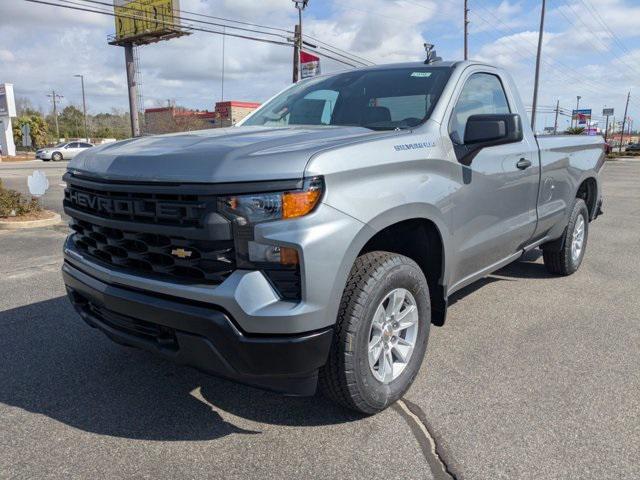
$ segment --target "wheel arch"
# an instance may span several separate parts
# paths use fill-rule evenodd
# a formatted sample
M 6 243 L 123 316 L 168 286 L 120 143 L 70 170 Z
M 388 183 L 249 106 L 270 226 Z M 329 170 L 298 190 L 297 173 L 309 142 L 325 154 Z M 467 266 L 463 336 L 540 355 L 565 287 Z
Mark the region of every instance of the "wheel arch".
M 582 180 L 578 187 L 575 197 L 583 199 L 586 203 L 589 214 L 589 221 L 593 220 L 596 214 L 597 208 L 597 203 L 599 194 L 598 189 L 598 182 L 594 176 L 588 176 Z
M 429 211 L 435 213 L 435 207 L 415 204 L 394 208 L 379 215 L 368 223 L 367 234 L 359 239 L 358 246 L 355 250 L 351 264 L 362 254 L 377 250 L 388 251 L 406 256 L 417 262 L 423 271 L 428 281 L 432 306 L 432 322 L 437 325 L 443 325 L 446 314 L 446 295 L 448 272 L 447 252 L 448 234 L 444 220 L 439 213 L 428 215 Z

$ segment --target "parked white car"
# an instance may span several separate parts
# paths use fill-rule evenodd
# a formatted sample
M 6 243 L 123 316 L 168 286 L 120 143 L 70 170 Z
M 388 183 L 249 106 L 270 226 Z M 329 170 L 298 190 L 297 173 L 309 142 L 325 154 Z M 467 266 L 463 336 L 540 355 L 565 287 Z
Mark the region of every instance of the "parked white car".
M 94 146 L 88 142 L 65 142 L 57 144 L 53 147 L 37 150 L 35 155 L 37 159 L 42 159 L 43 161 L 47 161 L 51 160 L 55 161 L 68 160 L 74 158 L 79 153 Z

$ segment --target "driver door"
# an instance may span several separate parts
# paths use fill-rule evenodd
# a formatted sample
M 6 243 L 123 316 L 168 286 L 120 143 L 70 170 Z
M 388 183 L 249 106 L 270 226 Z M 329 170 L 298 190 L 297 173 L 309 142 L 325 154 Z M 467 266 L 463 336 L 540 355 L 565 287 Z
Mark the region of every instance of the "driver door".
M 536 209 L 539 168 L 536 143 L 530 130 L 525 127 L 522 141 L 487 147 L 480 150 L 467 166 L 460 162 L 459 177 L 459 190 L 455 196 L 456 204 L 452 210 L 452 231 L 458 257 L 451 281 L 452 286 L 466 284 L 514 255 L 529 241 L 534 232 L 537 220 Z M 507 93 L 499 76 L 493 73 L 477 71 L 466 77 L 450 116 L 448 128 L 450 138 L 454 145 L 463 145 L 467 120 L 472 114 L 504 114 L 515 113 L 515 99 Z

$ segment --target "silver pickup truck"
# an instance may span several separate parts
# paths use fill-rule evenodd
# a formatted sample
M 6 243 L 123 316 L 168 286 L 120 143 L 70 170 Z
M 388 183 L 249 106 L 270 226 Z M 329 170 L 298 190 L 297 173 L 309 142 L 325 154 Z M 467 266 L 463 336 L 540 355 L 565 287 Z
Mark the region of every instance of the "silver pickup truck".
M 584 136 L 534 137 L 514 84 L 504 70 L 471 61 L 387 65 L 316 77 L 288 87 L 235 127 L 133 139 L 90 149 L 77 156 L 68 167 L 64 205 L 73 231 L 65 243 L 63 273 L 70 300 L 85 321 L 119 343 L 153 351 L 169 359 L 245 383 L 295 395 L 313 394 L 318 385 L 329 397 L 350 408 L 366 413 L 381 411 L 402 396 L 410 386 L 422 365 L 431 324 L 444 325 L 448 298 L 458 290 L 513 261 L 530 249 L 541 248 L 547 270 L 565 276 L 577 271 L 586 251 L 589 223 L 601 213 L 601 186 L 598 176 L 604 161 L 602 138 Z

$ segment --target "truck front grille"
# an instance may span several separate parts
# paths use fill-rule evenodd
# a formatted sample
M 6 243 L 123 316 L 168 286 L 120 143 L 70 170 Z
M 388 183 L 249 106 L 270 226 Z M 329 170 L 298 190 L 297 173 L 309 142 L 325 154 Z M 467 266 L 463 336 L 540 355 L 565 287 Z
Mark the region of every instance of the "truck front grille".
M 170 280 L 189 282 L 219 284 L 235 270 L 235 255 L 232 240 L 209 241 L 205 240 L 194 240 L 151 233 L 141 233 L 102 226 L 80 220 L 73 220 L 70 226 L 77 233 L 72 237 L 77 250 L 99 263 L 125 270 L 133 274 L 150 274 Z
M 139 223 L 174 226 L 201 227 L 206 213 L 215 208 L 215 197 L 172 193 L 148 193 L 133 191 L 129 192 L 105 190 L 92 187 L 84 185 L 76 185 L 70 184 L 65 191 L 64 205 L 78 211 L 111 220 L 128 221 Z

